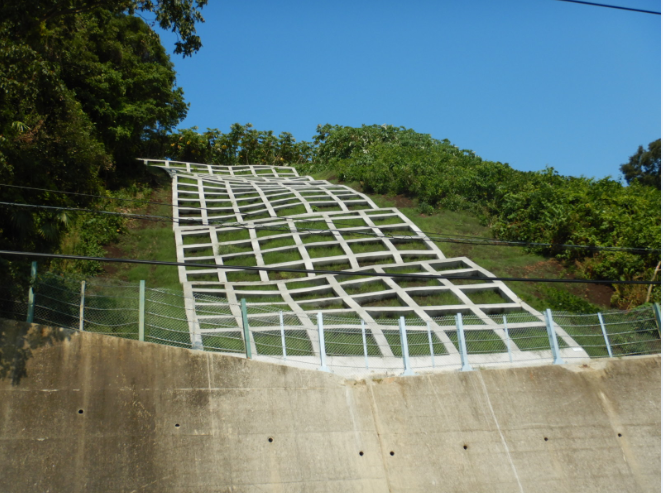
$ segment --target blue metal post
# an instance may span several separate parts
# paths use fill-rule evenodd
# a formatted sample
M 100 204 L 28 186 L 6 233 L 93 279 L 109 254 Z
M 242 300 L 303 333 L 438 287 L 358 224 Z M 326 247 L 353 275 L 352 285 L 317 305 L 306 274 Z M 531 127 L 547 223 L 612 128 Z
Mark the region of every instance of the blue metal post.
M 367 370 L 369 368 L 369 364 L 367 346 L 367 345 L 365 323 L 365 321 L 361 319 L 361 328 L 362 336 L 363 348 L 365 360 L 365 366 Z
M 285 360 L 287 356 L 286 349 L 286 344 L 285 333 L 284 328 L 283 313 L 281 310 L 279 313 L 279 318 L 281 335 L 282 349 L 283 359 Z
M 37 262 L 33 261 L 31 265 L 31 281 L 28 295 L 28 305 L 26 321 L 29 323 L 33 323 L 34 317 L 35 301 L 35 297 L 34 286 L 36 282 L 37 270 Z
M 469 364 L 467 351 L 463 325 L 461 313 L 456 313 L 456 321 L 457 335 L 459 350 L 461 358 L 461 371 L 473 371 L 473 367 Z
M 241 306 L 242 319 L 246 358 L 248 359 L 252 359 L 252 355 L 250 335 L 247 310 L 246 301 L 243 297 L 240 302 Z
M 145 281 L 140 279 L 139 290 L 139 320 L 138 335 L 139 341 L 145 341 Z
M 560 356 L 560 352 L 556 333 L 554 329 L 554 324 L 551 310 L 547 309 L 545 313 L 546 324 L 551 350 L 553 354 L 553 364 L 563 364 L 565 363 Z
M 597 313 L 598 317 L 604 338 L 609 357 L 613 358 L 613 355 L 610 342 L 608 336 L 604 323 L 604 321 L 601 313 Z
M 432 338 L 431 330 L 430 326 L 430 322 L 427 322 L 427 333 L 430 351 L 432 366 L 434 369 L 435 367 L 435 359 L 434 348 Z
M 654 303 L 654 310 L 658 329 L 659 335 L 659 339 L 661 336 L 661 317 L 660 306 L 658 303 Z
M 409 355 L 409 351 L 404 317 L 400 317 L 399 321 L 400 335 L 401 344 L 403 361 L 404 365 L 404 371 L 401 376 L 410 376 L 415 375 L 410 366 Z
M 84 331 L 84 320 L 85 300 L 86 282 L 84 279 L 81 283 L 81 298 L 79 310 L 79 330 Z
M 507 318 L 506 315 L 503 315 L 503 320 L 505 333 L 506 343 L 509 359 L 511 363 L 513 362 L 511 349 L 510 344 L 510 338 L 508 330 Z
M 326 352 L 324 336 L 323 319 L 322 313 L 320 311 L 317 316 L 318 331 L 319 339 L 320 355 L 321 365 L 319 370 L 328 372 L 330 371 L 326 364 Z

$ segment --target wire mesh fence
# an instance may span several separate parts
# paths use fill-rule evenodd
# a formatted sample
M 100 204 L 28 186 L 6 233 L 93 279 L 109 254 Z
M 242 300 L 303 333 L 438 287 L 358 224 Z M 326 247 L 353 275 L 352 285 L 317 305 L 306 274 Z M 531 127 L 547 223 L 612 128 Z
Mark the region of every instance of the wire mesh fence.
M 425 317 L 421 315 L 398 317 L 390 313 L 365 321 L 351 309 L 291 312 L 283 311 L 279 304 L 231 302 L 219 293 L 193 292 L 188 295 L 183 291 L 149 288 L 143 283 L 128 283 L 103 279 L 81 280 L 46 274 L 34 278 L 30 293 L 17 294 L 16 290 L 0 289 L 0 317 L 26 321 L 32 309 L 32 322 L 179 347 L 248 355 L 258 358 L 293 362 L 318 367 L 388 370 L 448 367 L 454 368 L 535 361 L 559 362 L 582 358 L 598 358 L 661 353 L 659 305 L 644 306 L 633 310 L 588 314 L 549 311 L 544 314 L 525 312 L 498 313 L 482 316 L 471 313 Z

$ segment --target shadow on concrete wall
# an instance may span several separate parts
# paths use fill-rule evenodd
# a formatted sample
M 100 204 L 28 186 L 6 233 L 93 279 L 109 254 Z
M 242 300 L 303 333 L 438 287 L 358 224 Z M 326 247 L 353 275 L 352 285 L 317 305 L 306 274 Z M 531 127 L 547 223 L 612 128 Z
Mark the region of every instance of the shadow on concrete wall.
M 70 337 L 72 331 L 4 319 L 0 319 L 0 379 L 10 379 L 13 386 L 19 385 L 22 378 L 27 377 L 27 361 L 33 357 L 33 351 L 41 347 L 58 343 Z

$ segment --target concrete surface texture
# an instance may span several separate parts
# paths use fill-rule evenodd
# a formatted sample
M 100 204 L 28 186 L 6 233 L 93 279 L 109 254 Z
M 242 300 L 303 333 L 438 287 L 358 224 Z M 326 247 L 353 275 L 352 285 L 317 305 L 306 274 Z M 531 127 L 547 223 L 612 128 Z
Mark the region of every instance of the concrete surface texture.
M 166 161 L 145 160 L 145 164 L 165 168 L 173 177 L 173 212 L 178 261 L 207 264 L 211 267 L 178 267 L 186 298 L 193 347 L 206 346 L 205 338 L 225 335 L 236 338 L 237 328 L 243 326 L 239 300 L 244 297 L 252 308 L 247 317 L 252 330 L 269 332 L 279 325 L 279 311 L 286 312 L 285 330 L 298 337 L 303 330 L 317 352 L 316 314 L 323 313 L 327 330 L 357 330 L 361 321 L 365 322 L 368 335 L 386 361 L 381 366 L 398 367 L 401 363 L 394 355 L 384 333 L 395 328 L 399 317 L 406 317 L 409 330 L 425 333 L 430 326 L 433 338 L 445 347 L 436 365 L 441 368 L 459 364 L 458 351 L 448 332 L 455 335 L 453 318 L 458 312 L 464 315 L 464 328 L 482 339 L 496 338 L 501 349 L 508 345 L 515 361 L 550 360 L 550 351 L 524 352 L 504 335 L 503 314 L 508 316 L 511 330 L 545 332 L 545 317 L 525 303 L 491 273 L 465 257 L 448 259 L 430 238 L 396 208 L 379 208 L 369 197 L 349 187 L 298 175 L 294 168 L 260 165 L 224 166 Z M 297 269 L 433 275 L 437 274 L 464 275 L 474 280 L 466 281 L 373 277 L 354 277 L 325 273 L 297 274 L 278 272 L 250 272 L 215 268 L 222 265 L 279 267 Z M 509 363 L 506 349 L 474 359 L 478 363 Z M 554 328 L 566 345 L 586 354 L 560 326 Z M 319 358 L 303 356 L 300 363 L 312 364 Z M 253 340 L 248 342 L 253 345 L 253 354 L 261 355 Z
M 0 490 L 4 492 L 422 492 L 660 492 L 660 356 L 632 357 L 575 366 L 546 366 L 354 380 L 345 380 L 332 374 L 258 362 L 240 358 L 16 322 L 0 321 Z

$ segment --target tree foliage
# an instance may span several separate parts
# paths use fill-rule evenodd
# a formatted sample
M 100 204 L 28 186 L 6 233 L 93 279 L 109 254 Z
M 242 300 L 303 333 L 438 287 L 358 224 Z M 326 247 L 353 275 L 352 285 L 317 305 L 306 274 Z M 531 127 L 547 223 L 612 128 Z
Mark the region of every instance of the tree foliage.
M 187 56 L 200 48 L 200 41 L 195 34 L 194 23 L 203 20 L 198 10 L 206 1 L 174 0 L 95 1 L 91 0 L 6 0 L 0 4 L 0 183 L 80 193 L 99 194 L 116 185 L 138 170 L 135 159 L 151 139 L 165 137 L 186 114 L 187 106 L 181 89 L 177 87 L 173 67 L 157 35 L 143 19 L 133 16 L 134 12 L 151 11 L 159 24 L 175 30 L 181 35 L 175 51 Z M 57 249 L 63 234 L 71 224 L 71 216 L 61 212 L 4 207 L 0 216 L 0 247 L 12 250 L 49 252 Z M 91 198 L 6 188 L 1 188 L 0 195 L 3 201 L 46 205 L 84 207 L 91 205 Z M 0 261 L 0 280 L 13 268 L 6 261 Z
M 283 132 L 276 136 L 270 131 L 258 131 L 249 123 L 242 125 L 235 123 L 231 127 L 229 132 L 224 134 L 217 129 L 208 129 L 204 132 L 199 133 L 197 127 L 181 130 L 170 135 L 164 149 L 159 151 L 161 157 L 165 155 L 175 160 L 225 165 L 256 164 L 281 165 L 292 165 L 308 163 L 312 158 L 314 149 L 313 144 L 308 142 L 297 142 L 289 132 Z
M 471 151 L 459 149 L 446 140 L 441 141 L 405 128 L 372 125 L 355 128 L 324 125 L 319 127 L 315 140 L 318 144 L 316 167 L 334 170 L 341 179 L 351 182 L 359 182 L 365 191 L 383 194 L 402 194 L 418 199 L 421 210 L 425 212 L 435 209 L 468 210 L 478 214 L 492 229 L 495 237 L 508 240 L 555 244 L 572 244 L 607 247 L 660 248 L 661 198 L 657 189 L 636 182 L 626 187 L 615 180 L 560 176 L 552 167 L 539 172 L 520 172 L 503 163 L 482 160 Z M 589 279 L 649 279 L 660 256 L 658 251 L 646 255 L 623 252 L 593 252 L 585 250 L 548 247 L 534 249 L 574 264 Z M 637 301 L 623 290 L 617 290 L 615 301 L 625 307 Z
M 661 191 L 661 138 L 650 143 L 646 152 L 641 145 L 635 154 L 629 158 L 629 162 L 621 166 L 621 170 L 627 183 L 631 184 L 636 182 L 645 185 L 655 187 Z

